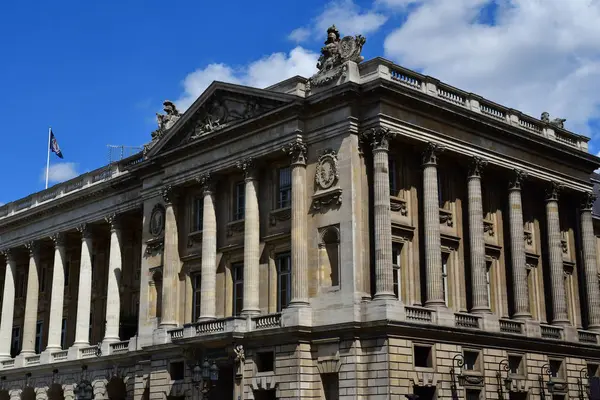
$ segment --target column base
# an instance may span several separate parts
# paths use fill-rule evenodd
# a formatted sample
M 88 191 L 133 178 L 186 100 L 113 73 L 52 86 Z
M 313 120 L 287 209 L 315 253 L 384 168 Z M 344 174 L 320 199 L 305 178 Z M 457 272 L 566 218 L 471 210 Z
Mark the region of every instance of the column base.
M 525 320 L 532 319 L 532 315 L 528 312 L 523 312 L 519 313 L 515 313 L 512 317 L 514 319 Z
M 592 331 L 598 333 L 600 333 L 600 324 L 594 324 L 592 325 L 588 325 L 587 330 Z
M 90 343 L 88 342 L 76 342 L 70 347 L 76 348 L 89 347 L 90 345 Z
M 567 319 L 554 319 L 551 324 L 557 326 L 563 326 L 561 327 L 569 326 L 571 325 L 570 321 Z
M 389 291 L 382 291 L 378 292 L 374 295 L 373 300 L 384 300 L 388 299 L 390 300 L 394 300 L 398 301 L 398 300 L 393 292 Z
M 174 329 L 178 327 L 178 324 L 174 322 L 163 322 L 165 323 L 160 323 L 158 327 L 160 329 L 167 330 Z
M 260 314 L 260 310 L 253 310 L 247 309 L 249 310 L 242 310 L 241 315 L 243 317 L 247 317 L 245 318 L 259 316 Z
M 10 354 L 9 354 L 0 354 L 0 361 L 7 360 L 13 359 L 12 358 Z
M 200 316 L 197 320 L 196 322 L 200 322 L 211 321 L 217 319 L 216 316 Z
M 491 314 L 491 309 L 488 307 L 473 307 L 470 312 L 473 314 Z
M 310 303 L 308 300 L 304 299 L 297 299 L 291 301 L 288 307 L 294 308 L 309 307 L 310 307 Z
M 427 301 L 426 301 L 424 306 L 428 308 L 439 309 L 446 309 L 448 308 L 446 304 L 443 300 L 429 300 Z

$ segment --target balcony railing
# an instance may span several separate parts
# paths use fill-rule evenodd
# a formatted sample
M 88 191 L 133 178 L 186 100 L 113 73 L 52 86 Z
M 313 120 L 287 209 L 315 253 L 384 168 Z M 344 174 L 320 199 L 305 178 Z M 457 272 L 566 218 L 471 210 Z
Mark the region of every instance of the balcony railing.
M 98 355 L 98 346 L 96 345 L 92 345 L 94 346 L 84 347 L 80 349 L 80 354 L 81 358 L 83 358 L 94 357 Z
M 257 330 L 262 329 L 277 328 L 281 326 L 281 314 L 272 314 L 268 315 L 264 315 L 253 318 Z
M 471 314 L 461 313 L 455 313 L 455 325 L 458 327 L 475 329 L 479 329 L 480 327 L 479 321 L 479 317 Z
M 540 324 L 541 330 L 541 334 L 542 338 L 551 339 L 561 340 L 562 338 L 563 329 L 559 327 L 548 325 Z
M 7 368 L 11 368 L 15 366 L 15 359 L 8 359 L 10 360 L 5 360 L 1 361 L 1 364 L 3 369 Z
M 216 320 L 210 321 L 200 322 L 196 324 L 196 334 L 208 334 L 221 332 L 225 332 L 225 320 Z
M 170 337 L 171 341 L 176 340 L 183 339 L 184 337 L 184 328 L 179 328 L 171 330 L 168 332 Z
M 127 353 L 129 348 L 129 341 L 122 341 L 120 342 L 112 343 L 109 345 L 110 349 L 110 354 L 118 354 Z
M 51 354 L 51 360 L 54 361 L 60 361 L 67 360 L 68 356 L 68 352 L 67 350 L 63 350 L 61 351 L 55 352 Z
M 499 320 L 500 332 L 506 333 L 519 334 L 523 334 L 523 323 L 518 321 L 506 319 L 501 319 Z
M 598 334 L 589 331 L 579 330 L 578 333 L 579 342 L 582 343 L 598 344 Z
M 431 323 L 433 320 L 433 310 L 421 307 L 411 306 L 405 306 L 406 316 L 406 320 L 409 321 L 421 323 Z
M 30 356 L 25 358 L 25 365 L 29 366 L 30 365 L 35 365 L 40 364 L 40 355 L 33 355 L 35 356 Z

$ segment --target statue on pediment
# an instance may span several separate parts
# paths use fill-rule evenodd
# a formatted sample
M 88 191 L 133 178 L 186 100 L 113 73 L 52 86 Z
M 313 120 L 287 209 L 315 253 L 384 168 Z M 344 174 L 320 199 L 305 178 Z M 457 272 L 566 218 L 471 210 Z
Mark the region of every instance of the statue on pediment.
M 163 103 L 163 107 L 165 114 L 156 113 L 156 116 L 158 125 L 158 129 L 152 132 L 152 138 L 153 140 L 161 137 L 164 133 L 166 131 L 171 128 L 180 117 L 181 115 L 177 109 L 174 103 L 166 99 Z
M 548 112 L 543 112 L 541 115 L 541 121 L 548 124 L 555 126 L 559 128 L 564 129 L 564 122 L 566 122 L 566 119 L 562 118 L 555 118 L 552 120 L 550 120 L 550 116 Z

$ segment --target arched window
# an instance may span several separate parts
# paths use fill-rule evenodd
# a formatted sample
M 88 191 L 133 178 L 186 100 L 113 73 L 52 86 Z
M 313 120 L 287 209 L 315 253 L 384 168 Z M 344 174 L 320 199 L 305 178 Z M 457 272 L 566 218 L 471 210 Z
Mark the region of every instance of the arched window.
M 154 303 L 155 312 L 155 316 L 160 323 L 162 311 L 162 295 L 163 279 L 161 271 L 155 271 L 152 276 L 152 284 L 154 291 L 151 297 Z
M 127 396 L 127 391 L 126 386 L 122 378 L 114 376 L 108 383 L 106 388 L 109 400 L 125 400 Z
M 323 288 L 334 287 L 338 287 L 340 283 L 339 249 L 340 245 L 340 234 L 338 226 L 329 226 L 319 230 L 320 236 L 319 248 L 320 286 Z

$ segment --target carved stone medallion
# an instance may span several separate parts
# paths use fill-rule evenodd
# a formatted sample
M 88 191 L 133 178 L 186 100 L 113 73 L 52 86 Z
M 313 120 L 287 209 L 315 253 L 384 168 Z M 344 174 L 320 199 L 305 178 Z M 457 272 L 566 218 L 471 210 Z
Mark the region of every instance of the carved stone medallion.
M 152 236 L 157 237 L 161 236 L 164 231 L 165 219 L 165 210 L 163 206 L 158 204 L 153 207 L 150 219 L 149 231 Z
M 326 190 L 330 188 L 335 184 L 336 184 L 339 178 L 338 174 L 337 159 L 336 153 L 332 150 L 328 150 L 319 157 L 318 162 L 316 169 L 315 181 L 318 189 L 322 190 Z

